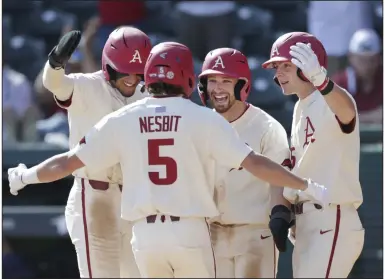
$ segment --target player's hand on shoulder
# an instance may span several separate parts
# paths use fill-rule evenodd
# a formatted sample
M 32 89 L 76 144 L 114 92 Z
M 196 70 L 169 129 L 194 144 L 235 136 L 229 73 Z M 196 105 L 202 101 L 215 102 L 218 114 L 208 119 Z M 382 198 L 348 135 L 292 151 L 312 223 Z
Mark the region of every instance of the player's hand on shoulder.
M 328 200 L 328 190 L 326 187 L 315 182 L 310 179 L 307 180 L 308 184 L 308 185 L 307 189 L 303 191 L 309 198 L 310 200 L 314 200 L 318 202 L 324 208 L 329 203 Z
M 27 184 L 23 183 L 22 179 L 22 175 L 27 169 L 27 167 L 23 164 L 19 164 L 17 167 L 8 169 L 8 176 L 10 191 L 11 194 L 16 196 L 17 194 L 18 196 L 18 191 L 24 188 Z
M 59 42 L 52 50 L 49 54 L 48 56 L 49 62 L 52 68 L 57 69 L 64 68 L 68 61 L 79 44 L 81 39 L 81 32 L 77 30 L 74 30 L 67 33 L 61 38 Z
M 286 245 L 288 237 L 289 229 L 294 223 L 294 217 L 290 209 L 289 209 L 284 205 L 277 205 L 272 208 L 270 218 L 269 225 L 275 244 L 277 248 L 280 252 L 286 252 Z

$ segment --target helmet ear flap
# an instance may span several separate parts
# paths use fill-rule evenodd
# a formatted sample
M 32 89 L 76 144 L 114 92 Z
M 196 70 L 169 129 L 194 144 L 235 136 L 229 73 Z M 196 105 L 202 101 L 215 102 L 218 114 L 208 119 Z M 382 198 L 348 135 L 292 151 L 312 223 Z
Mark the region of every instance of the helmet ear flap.
M 241 102 L 241 91 L 246 84 L 246 81 L 241 79 L 239 80 L 238 80 L 234 88 L 234 95 L 236 100 L 240 100 Z
M 302 71 L 302 69 L 301 71 L 298 67 L 297 69 L 297 75 L 302 81 L 309 82 L 309 81 L 305 76 Z
M 108 64 L 106 64 L 106 69 L 110 78 L 110 81 L 115 81 L 117 78 L 117 72 Z
M 209 99 L 207 89 L 207 77 L 201 77 L 200 79 L 199 77 L 198 89 L 201 100 L 203 104 L 204 105 L 206 106 L 208 99 Z

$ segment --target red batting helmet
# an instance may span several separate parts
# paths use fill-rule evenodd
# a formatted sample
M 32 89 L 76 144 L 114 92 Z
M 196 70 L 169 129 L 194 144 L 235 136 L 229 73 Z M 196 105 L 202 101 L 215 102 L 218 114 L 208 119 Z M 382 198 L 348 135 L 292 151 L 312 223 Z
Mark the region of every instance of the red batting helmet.
M 262 64 L 262 68 L 272 68 L 274 62 L 282 62 L 291 61 L 292 58 L 290 54 L 290 46 L 294 45 L 299 42 L 305 43 L 306 44 L 310 43 L 313 51 L 314 51 L 318 58 L 320 65 L 327 69 L 327 55 L 324 47 L 320 41 L 314 36 L 308 33 L 304 32 L 290 32 L 292 33 L 287 33 L 279 37 L 274 43 L 271 49 L 270 59 Z M 309 80 L 305 77 L 300 69 L 298 69 L 298 76 L 305 81 Z M 274 80 L 279 84 L 275 76 Z
M 202 72 L 199 76 L 199 82 L 198 89 L 201 100 L 205 106 L 208 99 L 207 88 L 207 75 L 224 75 L 230 77 L 239 79 L 234 90 L 236 100 L 246 101 L 251 89 L 251 73 L 246 56 L 238 50 L 230 48 L 219 48 L 214 50 L 213 50 L 206 55 L 202 68 Z
M 111 69 L 122 74 L 136 74 L 143 75 L 145 64 L 151 49 L 151 43 L 149 37 L 142 31 L 137 28 L 126 26 L 116 28 L 110 35 L 105 44 L 102 55 L 102 69 L 106 80 L 111 81 Z
M 187 98 L 190 97 L 195 87 L 195 81 L 194 68 L 192 54 L 189 48 L 182 44 L 174 42 L 165 42 L 154 46 L 150 53 L 144 69 L 145 85 L 148 86 L 153 83 L 163 82 L 168 84 L 182 87 Z

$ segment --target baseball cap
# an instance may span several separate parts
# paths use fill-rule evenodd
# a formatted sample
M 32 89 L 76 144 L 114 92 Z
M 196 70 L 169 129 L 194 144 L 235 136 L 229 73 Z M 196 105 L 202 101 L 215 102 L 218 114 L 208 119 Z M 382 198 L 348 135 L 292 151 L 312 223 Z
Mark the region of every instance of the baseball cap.
M 369 55 L 376 54 L 381 52 L 381 44 L 380 39 L 376 32 L 374 30 L 370 29 L 360 29 L 355 32 L 352 37 L 350 41 L 349 48 L 349 52 L 355 54 L 364 54 Z

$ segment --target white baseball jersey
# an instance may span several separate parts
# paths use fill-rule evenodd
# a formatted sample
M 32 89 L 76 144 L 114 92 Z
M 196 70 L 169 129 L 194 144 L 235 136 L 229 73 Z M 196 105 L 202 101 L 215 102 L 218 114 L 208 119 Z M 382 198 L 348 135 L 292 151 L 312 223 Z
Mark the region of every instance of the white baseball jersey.
M 213 217 L 219 214 L 213 199 L 217 163 L 229 168 L 238 168 L 252 150 L 241 140 L 236 132 L 223 117 L 207 108 L 199 106 L 187 99 L 179 97 L 155 98 L 150 97 L 125 107 L 113 113 L 102 119 L 85 139 L 85 144 L 80 144 L 76 151 L 79 158 L 90 170 L 97 171 L 120 162 L 123 174 L 122 213 L 122 218 L 131 221 L 146 217 L 152 214 L 161 213 L 184 217 Z
M 221 215 L 213 220 L 225 224 L 266 224 L 269 222 L 270 204 L 270 184 L 257 178 L 247 171 L 243 169 L 226 170 L 227 173 L 224 178 L 216 188 L 216 200 Z M 255 151 L 264 155 L 277 163 L 282 164 L 289 162 L 290 154 L 286 132 L 282 125 L 268 114 L 259 108 L 249 105 L 247 109 L 242 116 L 231 123 L 233 127 L 238 133 L 241 139 Z
M 65 85 L 71 84 L 73 91 L 69 100 L 62 102 L 55 97 L 57 104 L 61 107 L 67 109 L 69 122 L 70 134 L 69 142 L 71 148 L 75 147 L 80 140 L 92 129 L 95 124 L 108 114 L 121 108 L 126 105 L 148 96 L 147 92 L 142 93 L 141 89 L 143 85 L 138 85 L 136 91 L 132 97 L 124 97 L 115 89 L 108 84 L 105 79 L 102 71 L 87 74 L 81 73 L 72 74 L 64 76 L 64 70 L 53 70 L 47 61 L 45 68 L 45 74 L 44 78 L 58 83 L 65 79 Z M 72 174 L 76 177 L 80 177 L 95 180 L 116 183 L 120 182 L 121 178 L 121 174 L 119 166 L 115 166 L 98 172 L 98 173 L 89 174 L 86 168 L 79 169 Z
M 342 131 L 336 117 L 330 109 L 321 93 L 318 90 L 306 98 L 297 102 L 295 106 L 293 117 L 291 140 L 291 160 L 294 167 L 292 171 L 299 176 L 312 179 L 328 188 L 330 203 L 337 204 L 354 204 L 357 209 L 363 201 L 362 192 L 359 177 L 360 143 L 359 124 L 356 120 L 354 131 L 348 134 Z M 287 199 L 293 202 L 298 192 L 291 189 L 285 188 L 284 194 Z M 299 201 L 308 200 L 302 193 L 299 196 Z

